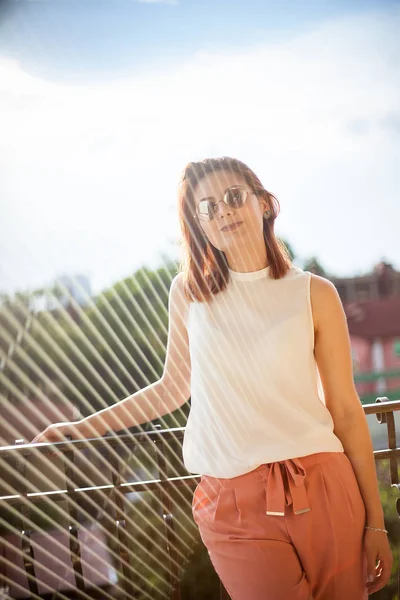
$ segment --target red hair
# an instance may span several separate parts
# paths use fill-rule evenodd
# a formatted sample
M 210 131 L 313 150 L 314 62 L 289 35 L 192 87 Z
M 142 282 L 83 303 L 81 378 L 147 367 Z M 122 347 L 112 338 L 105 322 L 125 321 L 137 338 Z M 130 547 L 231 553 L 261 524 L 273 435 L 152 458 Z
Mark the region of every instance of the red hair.
M 275 279 L 282 278 L 291 267 L 291 260 L 286 246 L 275 236 L 274 227 L 275 220 L 279 213 L 280 206 L 276 197 L 265 189 L 256 175 L 249 167 L 239 160 L 228 157 L 208 158 L 200 162 L 189 162 L 184 169 L 181 178 L 179 187 L 178 200 L 179 217 L 182 235 L 183 257 L 180 267 L 184 275 L 184 288 L 185 294 L 190 301 L 206 301 L 213 295 L 225 289 L 229 280 L 228 264 L 224 252 L 217 249 L 208 241 L 195 215 L 194 192 L 200 180 L 209 174 L 219 171 L 235 172 L 241 175 L 254 193 L 259 197 L 267 200 L 270 211 L 270 217 L 263 219 L 263 229 L 267 258 L 271 277 Z

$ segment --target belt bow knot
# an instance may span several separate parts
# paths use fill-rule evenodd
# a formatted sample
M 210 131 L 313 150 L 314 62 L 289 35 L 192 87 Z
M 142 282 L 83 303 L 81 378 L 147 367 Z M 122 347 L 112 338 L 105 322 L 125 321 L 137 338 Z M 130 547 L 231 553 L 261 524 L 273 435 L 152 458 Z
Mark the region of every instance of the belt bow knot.
M 271 463 L 266 483 L 267 508 L 266 515 L 285 516 L 285 506 L 293 504 L 293 511 L 295 515 L 301 514 L 310 511 L 307 495 L 304 483 L 306 472 L 299 459 L 287 459 L 287 460 Z

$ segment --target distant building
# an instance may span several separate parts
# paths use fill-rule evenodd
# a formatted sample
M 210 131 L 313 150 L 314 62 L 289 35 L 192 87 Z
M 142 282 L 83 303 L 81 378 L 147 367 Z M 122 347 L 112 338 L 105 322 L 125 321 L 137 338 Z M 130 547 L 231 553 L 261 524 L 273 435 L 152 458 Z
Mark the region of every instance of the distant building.
M 368 301 L 378 301 L 389 298 L 396 298 L 400 299 L 400 272 L 395 271 L 392 265 L 382 261 L 375 267 L 371 273 L 362 276 L 347 278 L 340 278 L 332 277 L 331 279 L 338 291 L 344 304 L 350 304 Z
M 392 265 L 382 261 L 368 274 L 359 277 L 345 278 L 329 277 L 336 287 L 342 300 L 346 314 L 350 334 L 353 358 L 353 365 L 357 390 L 364 401 L 372 401 L 376 396 L 383 395 L 392 399 L 400 397 L 400 273 L 395 270 Z M 307 270 L 312 270 L 311 264 Z
M 71 298 L 81 307 L 86 305 L 90 299 L 91 295 L 91 285 L 88 277 L 81 275 L 74 276 L 61 276 L 57 278 L 55 284 L 59 286 L 61 295 L 59 299 L 61 303 L 65 308 L 71 304 Z
M 52 311 L 54 314 L 65 309 L 75 320 L 79 320 L 79 310 L 88 304 L 92 295 L 90 282 L 89 278 L 83 275 L 70 276 L 64 275 L 59 277 L 55 280 L 50 288 L 45 290 L 40 293 L 35 293 L 30 299 L 29 309 L 35 313 L 43 311 Z

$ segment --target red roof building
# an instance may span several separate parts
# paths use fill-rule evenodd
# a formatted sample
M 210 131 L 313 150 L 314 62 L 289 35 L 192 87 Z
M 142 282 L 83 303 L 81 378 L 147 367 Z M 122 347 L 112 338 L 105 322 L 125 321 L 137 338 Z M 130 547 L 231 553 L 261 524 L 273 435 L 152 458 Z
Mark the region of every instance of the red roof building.
M 369 274 L 352 278 L 343 278 L 329 277 L 336 287 L 341 297 L 346 314 L 351 341 L 353 358 L 353 365 L 357 390 L 364 402 L 373 401 L 379 395 L 387 396 L 391 399 L 396 399 L 400 397 L 400 273 L 395 270 L 392 265 L 382 261 Z

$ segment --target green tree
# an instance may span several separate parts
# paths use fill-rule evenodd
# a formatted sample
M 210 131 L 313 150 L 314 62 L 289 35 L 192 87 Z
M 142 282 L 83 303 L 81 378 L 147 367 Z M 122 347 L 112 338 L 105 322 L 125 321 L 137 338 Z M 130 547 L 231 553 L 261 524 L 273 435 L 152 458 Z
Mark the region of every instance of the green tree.
M 282 238 L 278 238 L 286 247 L 289 253 L 290 259 L 293 261 L 296 257 L 296 255 L 291 244 L 286 240 Z
M 170 283 L 176 272 L 176 265 L 172 262 L 154 271 L 143 267 L 127 278 L 117 283 L 89 301 L 85 307 L 80 307 L 70 295 L 67 307 L 63 307 L 57 300 L 66 291 L 56 288 L 47 295 L 53 300 L 54 308 L 39 311 L 35 310 L 33 300 L 44 294 L 45 290 L 37 290 L 32 293 L 19 293 L 11 297 L 2 297 L 0 307 L 0 345 L 3 377 L 2 390 L 11 402 L 17 402 L 19 394 L 11 392 L 10 385 L 29 397 L 35 396 L 42 391 L 50 400 L 65 398 L 77 405 L 82 413 L 86 414 L 110 404 L 136 391 L 160 377 L 164 364 L 168 321 L 167 308 Z
M 320 263 L 318 259 L 314 256 L 305 261 L 303 269 L 306 271 L 309 271 L 317 275 L 319 275 L 325 278 L 327 274 L 325 270 Z

